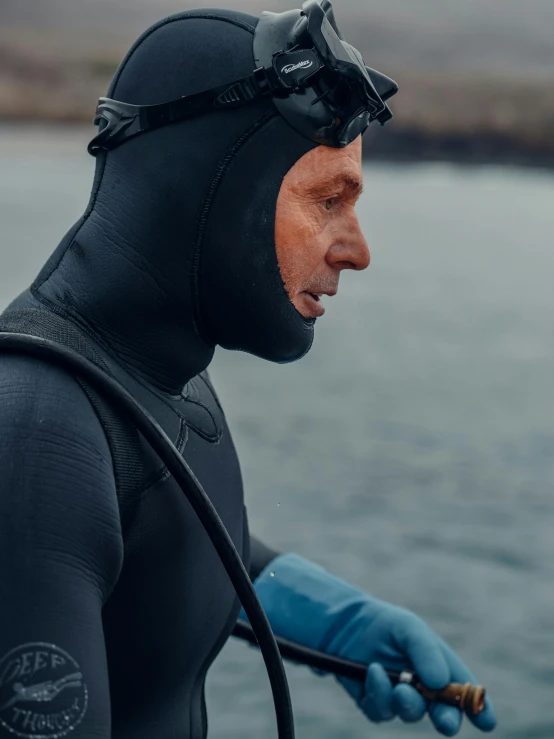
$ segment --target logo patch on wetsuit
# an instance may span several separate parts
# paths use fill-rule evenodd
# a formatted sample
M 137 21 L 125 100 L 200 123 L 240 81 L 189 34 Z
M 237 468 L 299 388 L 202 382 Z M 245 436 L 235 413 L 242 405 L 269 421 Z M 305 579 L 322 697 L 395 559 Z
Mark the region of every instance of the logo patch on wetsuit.
M 0 660 L 0 725 L 14 735 L 28 739 L 57 739 L 70 733 L 82 720 L 88 706 L 88 691 L 78 664 L 69 654 L 53 644 L 37 642 L 25 644 L 12 650 Z

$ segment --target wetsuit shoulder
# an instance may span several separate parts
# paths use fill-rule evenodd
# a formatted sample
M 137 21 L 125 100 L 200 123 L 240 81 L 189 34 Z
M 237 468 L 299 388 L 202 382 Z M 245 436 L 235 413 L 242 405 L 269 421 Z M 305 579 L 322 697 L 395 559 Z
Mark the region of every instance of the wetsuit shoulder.
M 102 623 L 102 607 L 116 582 L 122 565 L 123 549 L 111 455 L 101 424 L 80 385 L 63 370 L 31 358 L 0 355 L 0 582 L 3 586 L 0 620 L 0 735 L 31 735 L 59 721 L 74 727 L 72 737 L 110 737 L 110 715 L 107 669 Z M 43 683 L 54 686 L 49 694 L 33 700 L 34 690 Z

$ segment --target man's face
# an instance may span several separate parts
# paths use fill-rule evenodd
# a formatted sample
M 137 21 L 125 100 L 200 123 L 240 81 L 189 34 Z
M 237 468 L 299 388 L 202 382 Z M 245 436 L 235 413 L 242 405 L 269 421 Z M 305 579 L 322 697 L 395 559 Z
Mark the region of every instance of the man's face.
M 355 205 L 362 189 L 361 136 L 347 147 L 340 149 L 320 146 L 307 153 L 289 170 L 282 183 L 277 202 L 275 237 L 277 256 L 282 277 L 289 296 L 296 309 L 306 318 L 315 318 L 323 315 L 324 309 L 320 299 L 321 294 L 333 295 L 337 292 L 340 272 L 344 269 L 363 270 L 370 264 L 370 254 L 355 212 Z

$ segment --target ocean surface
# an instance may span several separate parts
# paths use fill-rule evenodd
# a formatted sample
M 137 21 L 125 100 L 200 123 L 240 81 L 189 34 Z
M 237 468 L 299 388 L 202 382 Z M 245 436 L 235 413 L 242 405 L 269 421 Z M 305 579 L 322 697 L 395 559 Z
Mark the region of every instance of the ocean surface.
M 529 171 L 455 168 L 444 165 L 403 167 L 371 164 L 365 168 L 365 190 L 358 212 L 373 255 L 369 271 L 341 276 L 341 288 L 318 323 L 314 348 L 304 360 L 289 366 L 275 366 L 243 354 L 218 352 L 212 370 L 241 458 L 252 530 L 275 547 L 306 555 L 381 598 L 413 609 L 454 646 L 490 692 L 499 716 L 498 739 L 554 739 L 554 175 Z M 0 297 L 2 307 L 32 280 L 44 260 L 86 206 L 94 164 L 83 150 L 90 131 L 1 128 L 0 133 Z M 207 687 L 211 739 L 277 736 L 269 685 L 257 650 L 231 640 L 213 666 Z M 418 724 L 370 724 L 331 677 L 319 678 L 303 667 L 288 667 L 299 739 L 430 737 L 436 734 L 426 719 Z M 468 738 L 479 733 L 466 723 L 459 736 Z

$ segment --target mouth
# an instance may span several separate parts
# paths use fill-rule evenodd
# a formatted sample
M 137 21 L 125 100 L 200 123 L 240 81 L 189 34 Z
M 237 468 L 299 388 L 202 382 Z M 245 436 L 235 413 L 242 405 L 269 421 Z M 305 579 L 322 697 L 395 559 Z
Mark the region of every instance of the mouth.
M 303 291 L 299 295 L 302 305 L 298 308 L 304 317 L 309 318 L 318 318 L 324 315 L 325 311 L 325 308 L 321 300 L 323 295 L 331 296 L 336 294 L 336 291 L 317 292 Z

